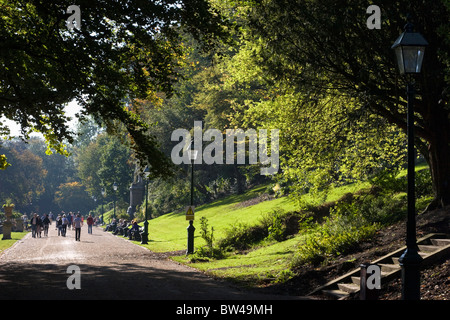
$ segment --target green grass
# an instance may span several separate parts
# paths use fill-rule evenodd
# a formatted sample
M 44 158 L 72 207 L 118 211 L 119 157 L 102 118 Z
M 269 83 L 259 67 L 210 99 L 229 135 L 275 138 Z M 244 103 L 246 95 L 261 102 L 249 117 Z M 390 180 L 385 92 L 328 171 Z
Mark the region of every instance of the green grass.
M 264 240 L 258 243 L 244 253 L 229 253 L 222 259 L 211 259 L 207 262 L 197 260 L 191 261 L 191 256 L 187 257 L 183 255 L 172 258 L 179 262 L 188 264 L 193 267 L 218 277 L 239 281 L 240 283 L 259 284 L 270 282 L 284 281 L 293 275 L 291 271 L 292 262 L 298 252 L 298 245 L 304 241 L 303 234 L 296 234 L 288 239 L 280 242 Z M 226 236 L 226 231 L 239 224 L 252 226 L 261 224 L 261 219 L 270 212 L 278 210 L 286 212 L 298 210 L 296 204 L 288 198 L 284 197 L 258 203 L 253 205 L 246 206 L 238 205 L 243 202 L 257 197 L 266 191 L 268 185 L 263 185 L 252 189 L 241 195 L 233 195 L 196 208 L 194 225 L 196 228 L 194 241 L 195 249 L 206 244 L 200 235 L 200 217 L 207 217 L 209 228 L 214 227 L 214 243 Z M 149 244 L 144 246 L 155 252 L 162 252 L 186 250 L 187 244 L 187 227 L 189 223 L 185 219 L 184 212 L 172 212 L 149 221 Z M 320 199 L 313 195 L 307 194 L 303 196 L 302 202 L 317 205 L 338 200 L 347 193 L 354 193 L 371 186 L 369 182 L 360 182 L 333 188 L 329 191 L 326 197 Z M 403 176 L 407 170 L 402 170 L 398 177 Z M 424 169 L 419 165 L 417 170 Z
M 207 263 L 201 262 L 190 263 L 190 266 L 209 273 L 215 276 L 229 279 L 243 283 L 264 283 L 268 281 L 275 282 L 278 280 L 286 280 L 290 273 L 286 272 L 289 268 L 290 262 L 295 252 L 298 243 L 301 236 L 298 235 L 285 241 L 263 245 L 245 254 L 237 254 L 231 255 L 224 259 L 217 260 L 213 260 Z M 189 259 L 179 256 L 173 260 L 186 263 Z
M 217 240 L 225 236 L 226 230 L 237 224 L 256 225 L 264 215 L 274 210 L 293 211 L 298 209 L 294 202 L 287 197 L 284 197 L 258 203 L 254 205 L 243 207 L 239 206 L 239 203 L 257 197 L 266 191 L 267 185 L 263 185 L 254 188 L 241 195 L 233 195 L 216 201 L 212 203 L 200 206 L 195 209 L 195 215 L 194 226 L 196 226 L 201 217 L 207 217 L 209 226 L 214 227 L 214 237 Z M 187 227 L 189 223 L 185 219 L 184 212 L 173 212 L 149 221 L 149 244 L 145 246 L 153 251 L 159 252 L 176 251 L 186 249 L 187 243 Z M 344 194 L 350 192 L 355 192 L 360 189 L 370 185 L 367 183 L 358 183 L 344 186 L 332 189 L 325 201 L 333 201 L 338 199 Z M 205 244 L 197 229 L 195 235 L 195 246 L 201 246 Z
M 238 281 L 242 283 L 261 283 L 283 281 L 290 277 L 289 265 L 303 235 L 296 235 L 286 241 L 276 242 L 270 242 L 264 241 L 245 254 L 231 254 L 222 259 L 205 262 L 191 262 L 189 257 L 183 256 L 172 257 L 176 261 L 188 264 L 193 267 L 219 277 Z M 199 222 L 201 217 L 207 217 L 209 228 L 214 227 L 214 237 L 216 241 L 224 237 L 228 229 L 237 224 L 256 225 L 260 223 L 263 216 L 274 210 L 293 211 L 298 209 L 294 202 L 287 197 L 278 198 L 243 207 L 239 205 L 243 201 L 255 198 L 265 192 L 267 185 L 263 185 L 252 189 L 241 195 L 233 195 L 206 205 L 200 206 L 195 209 L 195 216 L 194 225 L 196 229 L 194 241 L 196 248 L 206 244 L 200 235 L 200 227 Z M 187 244 L 187 227 L 189 223 L 185 219 L 184 212 L 173 212 L 149 221 L 149 245 L 142 245 L 153 251 L 160 252 L 186 250 Z M 331 189 L 324 202 L 335 201 L 348 192 L 355 192 L 370 185 L 366 183 L 355 183 Z M 305 195 L 305 202 L 316 200 L 309 195 Z
M 256 224 L 264 214 L 272 210 L 281 209 L 288 211 L 295 210 L 295 204 L 286 197 L 276 199 L 268 201 L 261 202 L 255 205 L 244 207 L 237 206 L 240 202 L 254 198 L 263 193 L 267 186 L 264 185 L 252 189 L 241 195 L 233 195 L 206 205 L 200 206 L 195 209 L 195 214 L 194 227 L 199 221 L 201 217 L 206 217 L 210 226 L 214 227 L 214 238 L 218 239 L 224 236 L 227 229 L 233 225 L 238 223 L 249 224 Z M 149 243 L 146 247 L 153 251 L 159 252 L 176 251 L 186 249 L 187 243 L 187 227 L 189 223 L 185 218 L 185 212 L 175 212 L 158 217 L 149 221 Z M 205 244 L 197 229 L 195 236 L 195 246 L 200 246 Z
M 0 240 L 0 253 L 5 250 L 12 246 L 13 244 L 24 237 L 28 232 L 11 232 L 11 239 L 4 240 Z M 3 237 L 3 235 L 0 236 L 1 237 Z

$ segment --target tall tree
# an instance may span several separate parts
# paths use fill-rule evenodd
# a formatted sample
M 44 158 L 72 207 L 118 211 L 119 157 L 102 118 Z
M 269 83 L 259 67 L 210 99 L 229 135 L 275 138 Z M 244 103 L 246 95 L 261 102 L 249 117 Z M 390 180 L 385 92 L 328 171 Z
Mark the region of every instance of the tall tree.
M 119 199 L 127 203 L 129 195 L 129 186 L 132 180 L 134 169 L 130 151 L 116 138 L 103 133 L 97 136 L 95 140 L 85 147 L 78 150 L 76 158 L 78 174 L 84 186 L 89 194 L 99 199 L 101 196 L 101 189 L 104 188 L 110 201 L 114 195 Z M 115 182 L 118 186 L 118 192 L 115 194 L 112 187 Z
M 23 135 L 27 137 L 30 127 L 44 133 L 50 144 L 61 152 L 64 148 L 62 142 L 66 139 L 71 142 L 73 137 L 67 126 L 63 108 L 69 102 L 75 100 L 85 108 L 79 116 L 91 115 L 107 124 L 111 132 L 115 132 L 118 123 L 122 123 L 130 138 L 130 144 L 143 163 L 151 163 L 154 175 L 168 175 L 171 170 L 171 162 L 160 152 L 153 137 L 147 133 L 147 126 L 135 111 L 127 106 L 127 102 L 136 98 L 152 99 L 158 91 L 172 94 L 173 84 L 177 81 L 185 52 L 180 31 L 189 32 L 207 46 L 212 46 L 217 36 L 226 34 L 222 18 L 212 10 L 206 0 L 172 0 L 150 1 L 114 0 L 106 2 L 101 0 L 81 0 L 77 2 L 81 12 L 81 27 L 68 30 L 65 24 L 71 13 L 65 13 L 73 1 L 26 0 L 0 0 L 0 115 L 20 123 Z
M 364 0 L 344 1 L 320 0 L 282 0 L 244 1 L 237 2 L 248 10 L 246 18 L 240 18 L 241 27 L 245 28 L 247 37 L 252 36 L 255 43 L 259 43 L 258 61 L 263 73 L 301 93 L 302 98 L 298 103 L 298 113 L 314 108 L 319 113 L 332 104 L 335 117 L 329 121 L 343 116 L 339 131 L 328 130 L 329 136 L 338 132 L 344 137 L 347 133 L 345 124 L 351 124 L 365 117 L 370 128 L 374 128 L 380 118 L 402 129 L 406 129 L 406 79 L 399 76 L 391 45 L 403 30 L 408 13 L 412 15 L 416 29 L 421 32 L 430 44 L 426 50 L 422 75 L 416 78 L 417 95 L 415 102 L 415 117 L 416 147 L 427 160 L 432 174 L 435 197 L 434 205 L 442 206 L 450 204 L 450 128 L 449 81 L 448 77 L 450 44 L 448 37 L 450 14 L 447 0 L 427 1 L 420 0 L 378 1 L 377 5 L 381 8 L 381 30 L 367 28 L 366 22 L 369 16 L 366 11 L 370 3 Z M 350 100 L 354 108 L 346 107 Z M 334 128 L 333 122 L 328 122 Z
M 17 210 L 21 210 L 33 202 L 36 205 L 35 201 L 45 192 L 44 184 L 44 180 L 47 173 L 43 165 L 42 159 L 30 151 L 22 141 L 9 142 L 5 151 L 6 156 L 11 164 L 10 169 L 0 172 L 0 196 L 3 200 L 6 198 L 11 198 L 19 209 Z

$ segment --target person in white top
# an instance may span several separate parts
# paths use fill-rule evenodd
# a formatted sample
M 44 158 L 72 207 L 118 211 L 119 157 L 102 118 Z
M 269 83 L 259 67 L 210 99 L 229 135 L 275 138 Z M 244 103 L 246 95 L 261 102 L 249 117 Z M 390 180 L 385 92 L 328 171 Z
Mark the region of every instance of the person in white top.
M 83 222 L 80 216 L 80 214 L 77 214 L 73 221 L 73 225 L 75 228 L 75 239 L 76 241 L 80 241 L 81 229 Z

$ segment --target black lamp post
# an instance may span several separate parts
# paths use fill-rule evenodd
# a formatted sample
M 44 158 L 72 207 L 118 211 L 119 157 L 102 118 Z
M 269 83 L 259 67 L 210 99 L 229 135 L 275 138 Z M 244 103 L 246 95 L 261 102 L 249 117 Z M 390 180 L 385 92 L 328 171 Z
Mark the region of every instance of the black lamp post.
M 407 84 L 407 133 L 408 145 L 407 156 L 408 160 L 407 179 L 408 186 L 407 191 L 407 229 L 406 244 L 407 248 L 399 260 L 402 270 L 402 300 L 420 300 L 420 265 L 422 258 L 418 253 L 418 249 L 416 241 L 415 197 L 415 164 L 414 131 L 414 75 L 419 74 L 421 71 L 425 48 L 428 44 L 421 34 L 413 31 L 413 27 L 412 23 L 408 22 L 405 27 L 405 31 L 401 34 L 395 42 L 392 47 L 395 51 L 400 73 L 406 76 Z
M 197 158 L 198 152 L 199 151 L 194 149 L 194 143 L 192 140 L 190 149 L 188 155 L 191 162 L 191 195 L 190 204 L 192 208 L 193 206 L 194 183 L 193 185 L 194 178 L 194 163 Z M 187 253 L 185 254 L 192 254 L 194 251 L 194 237 L 195 227 L 193 226 L 193 222 L 192 217 L 190 221 L 189 220 L 189 225 L 187 229 L 188 237 L 187 249 Z
M 116 192 L 118 188 L 118 187 L 116 183 L 117 182 L 114 182 L 113 187 L 114 192 L 113 201 L 113 210 L 114 208 L 113 214 L 113 218 L 116 219 Z
M 148 244 L 148 215 L 147 211 L 148 195 L 148 185 L 149 179 L 148 179 L 150 172 L 148 166 L 146 166 L 143 173 L 146 181 L 145 188 L 146 189 L 145 194 L 145 214 L 144 231 L 141 235 L 141 244 Z
M 104 223 L 104 206 L 103 206 L 105 194 L 106 194 L 104 188 L 101 189 L 102 201 L 101 205 L 102 207 L 102 226 Z

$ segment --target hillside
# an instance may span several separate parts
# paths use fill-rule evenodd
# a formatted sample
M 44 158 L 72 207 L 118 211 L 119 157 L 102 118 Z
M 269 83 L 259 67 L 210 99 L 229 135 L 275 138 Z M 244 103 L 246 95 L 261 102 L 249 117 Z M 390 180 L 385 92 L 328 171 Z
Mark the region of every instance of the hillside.
M 328 197 L 318 204 L 309 207 L 317 224 L 308 223 L 306 229 L 299 230 L 302 213 L 288 197 L 274 198 L 266 194 L 267 186 L 256 187 L 241 195 L 233 195 L 196 208 L 194 226 L 196 227 L 195 238 L 196 254 L 186 257 L 187 231 L 188 222 L 184 217 L 184 212 L 174 212 L 149 221 L 149 244 L 144 246 L 155 252 L 164 252 L 174 260 L 198 269 L 215 277 L 226 279 L 258 291 L 292 295 L 306 295 L 319 286 L 359 266 L 363 262 L 374 260 L 404 245 L 406 225 L 403 204 L 404 194 L 381 196 L 367 183 L 359 183 L 332 189 Z M 308 236 L 325 231 L 317 227 L 324 221 L 338 232 L 354 241 L 334 251 L 322 253 L 325 258 L 313 260 L 309 263 L 293 263 Z M 450 299 L 448 289 L 449 276 L 448 259 L 422 272 L 423 299 Z M 357 228 L 364 230 L 369 227 L 367 236 L 355 239 L 351 238 L 360 231 L 346 228 L 347 220 L 341 221 L 335 218 L 344 216 L 337 205 L 354 210 L 354 199 L 363 199 L 361 211 L 375 209 L 377 219 L 388 219 L 388 223 L 381 224 L 377 223 L 364 224 Z M 417 221 L 418 237 L 433 232 L 450 233 L 449 226 L 450 208 L 420 214 Z M 383 289 L 382 299 L 399 299 L 401 285 L 399 281 L 394 281 Z M 210 233 L 213 228 L 213 247 L 211 251 L 202 235 L 201 217 L 205 217 L 203 229 Z M 281 229 L 284 233 L 279 238 L 273 237 Z M 420 206 L 426 203 L 426 199 L 417 199 Z M 339 234 L 337 238 L 332 238 L 329 242 L 340 241 Z M 331 220 L 330 207 L 335 209 Z M 224 249 L 220 249 L 224 242 L 229 246 Z M 278 221 L 281 224 L 278 231 L 275 227 Z M 388 208 L 374 208 L 381 204 Z M 319 300 L 327 297 L 316 296 Z M 214 255 L 219 250 L 221 255 Z
M 386 228 L 379 230 L 372 241 L 361 243 L 359 248 L 353 252 L 342 256 L 326 265 L 318 267 L 305 266 L 297 270 L 297 276 L 285 283 L 263 289 L 264 290 L 292 295 L 303 295 L 311 292 L 316 288 L 344 274 L 353 269 L 358 268 L 361 263 L 374 260 L 392 251 L 405 245 L 406 229 L 406 222 L 403 220 Z M 446 257 L 437 263 L 421 271 L 421 298 L 425 300 L 450 300 L 450 257 Z M 450 234 L 450 206 L 443 209 L 428 212 L 418 216 L 417 221 L 417 238 L 429 233 L 443 233 Z M 393 281 L 381 290 L 380 300 L 393 300 L 400 299 L 401 295 L 401 278 Z M 323 299 L 327 299 L 327 297 L 318 295 L 314 298 Z

